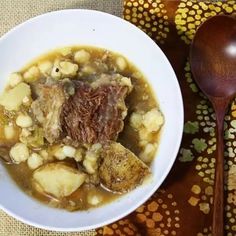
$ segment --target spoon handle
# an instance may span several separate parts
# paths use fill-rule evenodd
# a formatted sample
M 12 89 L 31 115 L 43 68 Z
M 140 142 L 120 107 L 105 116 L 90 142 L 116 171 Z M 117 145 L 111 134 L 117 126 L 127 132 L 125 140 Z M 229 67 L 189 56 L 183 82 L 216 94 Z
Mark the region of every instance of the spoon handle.
M 224 150 L 223 138 L 221 132 L 218 131 L 217 138 L 217 152 L 215 174 L 214 198 L 213 215 L 213 224 L 212 235 L 215 236 L 223 236 L 224 228 L 223 230 L 224 220 L 224 216 L 223 218 L 224 212 L 224 164 L 224 160 L 223 156 Z
M 213 216 L 213 220 L 212 235 L 215 236 L 223 236 L 224 234 L 224 141 L 223 136 L 225 111 L 227 106 L 222 104 L 221 105 L 220 107 L 218 102 L 217 105 L 213 103 L 216 113 L 217 133 L 217 154 L 216 158 L 215 175 L 214 197 Z

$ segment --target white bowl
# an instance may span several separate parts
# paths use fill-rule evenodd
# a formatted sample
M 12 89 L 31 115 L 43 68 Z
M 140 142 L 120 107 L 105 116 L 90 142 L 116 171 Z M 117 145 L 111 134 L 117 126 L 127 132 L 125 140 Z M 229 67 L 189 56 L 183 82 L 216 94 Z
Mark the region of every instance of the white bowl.
M 175 160 L 181 141 L 183 126 L 183 104 L 180 89 L 174 72 L 169 62 L 159 47 L 144 33 L 133 25 L 117 17 L 101 12 L 89 10 L 64 10 L 49 13 L 31 19 L 16 27 L 5 35 L 0 40 L 0 90 L 2 91 L 6 83 L 6 79 L 10 73 L 18 70 L 32 59 L 47 51 L 61 46 L 72 45 L 91 45 L 109 49 L 113 51 L 121 53 L 137 66 L 145 75 L 157 96 L 162 111 L 165 117 L 165 124 L 162 131 L 158 153 L 157 153 L 152 165 L 153 176 L 152 180 L 138 188 L 116 201 L 96 209 L 80 212 L 68 212 L 58 209 L 51 208 L 36 201 L 19 189 L 9 176 L 4 167 L 0 164 L 0 208 L 12 216 L 21 221 L 30 225 L 45 229 L 60 231 L 79 231 L 97 228 L 115 221 L 125 216 L 133 211 L 144 202 L 157 190 L 164 180 L 169 172 Z

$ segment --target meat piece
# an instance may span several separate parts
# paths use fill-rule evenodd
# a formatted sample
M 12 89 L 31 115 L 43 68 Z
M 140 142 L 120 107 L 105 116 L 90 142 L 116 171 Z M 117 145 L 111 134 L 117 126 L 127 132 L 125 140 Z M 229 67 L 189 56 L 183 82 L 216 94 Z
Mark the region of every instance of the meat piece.
M 95 83 L 90 84 L 80 81 L 76 82 L 76 87 L 75 94 L 68 99 L 63 106 L 62 115 L 61 114 L 62 129 L 70 139 L 79 143 L 86 143 L 90 144 L 97 143 L 103 143 L 109 140 L 116 140 L 118 135 L 123 129 L 124 124 L 123 121 L 127 113 L 127 109 L 125 103 L 125 99 L 131 89 L 126 85 L 116 81 L 104 82 L 100 83 L 98 79 Z
M 99 167 L 99 174 L 100 180 L 103 186 L 113 192 L 122 193 L 128 192 L 136 187 L 141 184 L 145 176 L 147 176 L 150 172 L 149 167 L 144 164 L 135 154 L 118 143 L 110 142 L 109 144 L 105 145 L 101 153 L 101 163 Z
M 31 107 L 34 114 L 36 118 L 43 127 L 44 132 L 44 136 L 47 140 L 49 143 L 53 143 L 59 139 L 61 135 L 61 124 L 60 117 L 62 109 L 62 105 L 63 105 L 66 99 L 66 96 L 64 92 L 63 86 L 62 84 L 58 84 L 46 85 L 39 84 L 38 87 L 38 98 L 32 103 Z

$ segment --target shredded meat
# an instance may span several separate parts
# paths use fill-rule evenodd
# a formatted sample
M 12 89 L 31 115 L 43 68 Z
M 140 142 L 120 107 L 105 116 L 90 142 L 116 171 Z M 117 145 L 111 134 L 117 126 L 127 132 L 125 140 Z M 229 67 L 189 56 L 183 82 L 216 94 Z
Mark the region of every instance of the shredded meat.
M 34 114 L 36 118 L 43 127 L 44 132 L 44 136 L 50 144 L 58 140 L 61 136 L 61 125 L 60 116 L 62 108 L 63 103 L 65 102 L 66 98 L 62 84 L 58 84 L 46 85 L 39 84 L 38 87 L 38 98 L 32 103 L 31 107 Z
M 123 129 L 124 124 L 123 120 L 127 113 L 127 109 L 124 100 L 131 89 L 119 83 L 106 83 L 96 86 L 80 81 L 79 80 L 76 84 L 75 94 L 72 96 L 64 103 L 61 115 L 61 119 L 62 129 L 70 139 L 79 143 L 88 143 L 90 144 L 99 142 L 103 143 L 109 140 L 116 140 L 118 135 Z

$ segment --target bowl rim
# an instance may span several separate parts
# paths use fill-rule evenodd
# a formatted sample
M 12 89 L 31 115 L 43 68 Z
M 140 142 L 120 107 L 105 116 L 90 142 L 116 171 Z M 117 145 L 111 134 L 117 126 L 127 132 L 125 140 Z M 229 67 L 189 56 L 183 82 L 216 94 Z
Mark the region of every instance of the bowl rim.
M 89 226 L 74 228 L 76 227 L 70 228 L 61 227 L 63 228 L 47 226 L 37 223 L 31 221 L 24 218 L 24 216 L 17 214 L 6 208 L 0 203 L 0 208 L 9 215 L 22 222 L 29 225 L 46 230 L 49 230 L 59 232 L 79 232 L 87 230 L 92 230 L 112 223 L 118 220 L 123 218 L 137 209 L 141 205 L 144 203 L 154 194 L 164 181 L 169 173 L 176 159 L 180 146 L 182 139 L 183 134 L 184 118 L 184 110 L 183 99 L 179 83 L 174 70 L 168 59 L 164 53 L 156 43 L 146 34 L 140 29 L 131 23 L 119 17 L 102 11 L 89 9 L 64 9 L 62 10 L 58 10 L 45 13 L 35 16 L 17 25 L 0 37 L 0 42 L 4 40 L 9 36 L 22 27 L 30 23 L 33 23 L 39 19 L 52 15 L 59 14 L 67 12 L 77 12 L 75 13 L 86 12 L 92 14 L 101 14 L 119 21 L 126 24 L 130 27 L 143 34 L 149 42 L 155 45 L 159 49 L 160 53 L 165 61 L 171 69 L 173 74 L 173 81 L 172 81 L 175 85 L 176 90 L 175 93 L 179 100 L 180 109 L 180 117 L 178 118 L 180 122 L 179 132 L 175 143 L 175 147 L 173 147 L 173 157 L 170 161 L 168 167 L 163 171 L 162 178 L 158 181 L 150 192 L 146 196 L 141 199 L 134 205 L 124 212 L 118 216 L 112 217 L 108 220 L 95 224 Z

